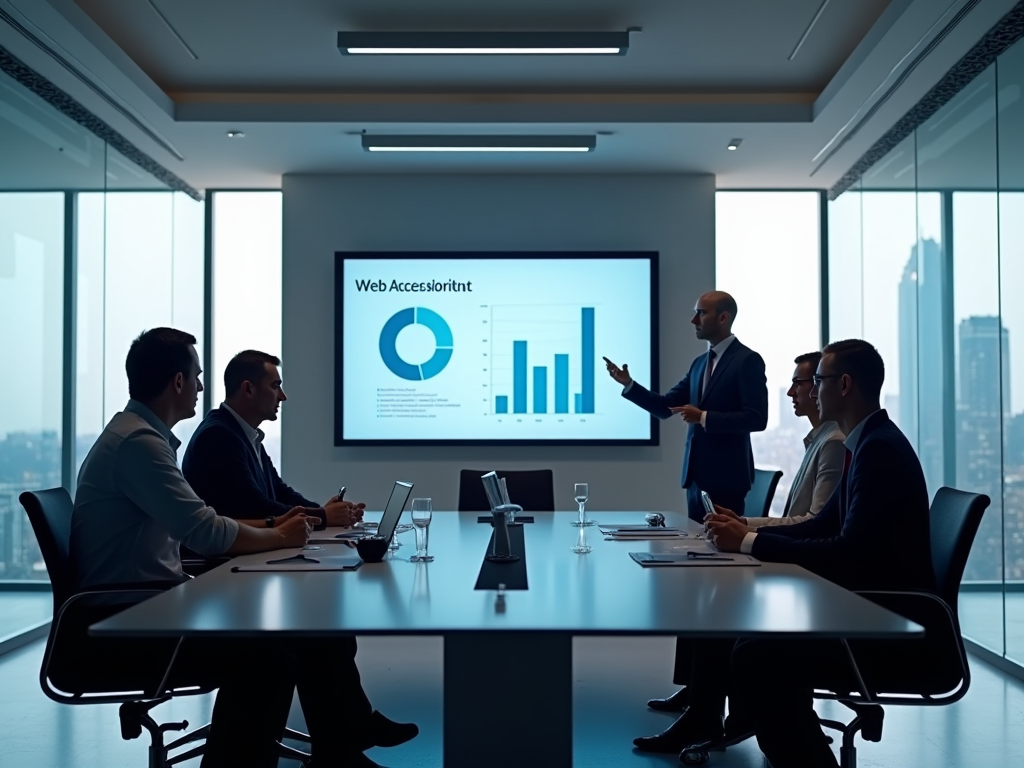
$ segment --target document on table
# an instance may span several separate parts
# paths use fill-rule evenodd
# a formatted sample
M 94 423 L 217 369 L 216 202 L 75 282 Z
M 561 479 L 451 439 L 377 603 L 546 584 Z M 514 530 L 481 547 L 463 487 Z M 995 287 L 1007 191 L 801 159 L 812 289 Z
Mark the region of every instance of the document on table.
M 629 552 L 630 557 L 643 567 L 738 566 L 761 566 L 760 562 L 751 556 L 738 553 L 727 553 L 715 551 L 703 551 L 695 549 L 691 549 L 684 552 Z
M 298 555 L 261 561 L 232 567 L 231 572 L 285 572 L 308 571 L 349 571 L 357 569 L 364 561 L 357 555 L 337 555 L 307 554 L 299 553 Z
M 603 535 L 615 540 L 648 540 L 663 539 L 684 538 L 689 535 L 680 529 L 656 527 L 645 525 L 624 525 L 620 526 L 598 525 L 599 529 Z

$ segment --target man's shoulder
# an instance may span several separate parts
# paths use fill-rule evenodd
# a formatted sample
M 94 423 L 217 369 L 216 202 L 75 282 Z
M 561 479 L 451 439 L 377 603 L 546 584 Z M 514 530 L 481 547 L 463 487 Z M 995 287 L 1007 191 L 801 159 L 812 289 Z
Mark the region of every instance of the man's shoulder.
M 167 443 L 166 438 L 141 415 L 128 411 L 122 411 L 115 414 L 108 423 L 96 443 L 102 442 L 111 445 L 116 445 L 137 438 L 156 438 L 163 443 Z
M 209 440 L 214 440 L 220 437 L 232 436 L 244 441 L 244 436 L 238 428 L 233 416 L 223 409 L 217 408 L 206 414 L 197 428 L 190 442 L 190 447 L 198 441 Z

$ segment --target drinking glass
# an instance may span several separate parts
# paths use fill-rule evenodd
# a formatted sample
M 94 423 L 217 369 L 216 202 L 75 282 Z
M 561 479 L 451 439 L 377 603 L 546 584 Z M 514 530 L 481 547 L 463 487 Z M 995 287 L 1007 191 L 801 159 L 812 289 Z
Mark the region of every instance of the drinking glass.
M 570 523 L 574 526 L 579 527 L 593 526 L 595 522 L 585 517 L 585 504 L 589 496 L 588 487 L 588 483 L 576 483 L 574 487 L 574 497 L 578 505 L 578 519 Z
M 429 530 L 432 515 L 431 498 L 415 498 L 412 503 L 412 519 L 416 535 L 416 554 L 410 558 L 410 562 L 431 562 L 435 558 L 428 554 Z
M 571 551 L 577 554 L 586 554 L 592 551 L 592 547 L 586 542 L 586 536 L 585 527 L 580 527 L 578 533 L 576 545 L 571 548 Z

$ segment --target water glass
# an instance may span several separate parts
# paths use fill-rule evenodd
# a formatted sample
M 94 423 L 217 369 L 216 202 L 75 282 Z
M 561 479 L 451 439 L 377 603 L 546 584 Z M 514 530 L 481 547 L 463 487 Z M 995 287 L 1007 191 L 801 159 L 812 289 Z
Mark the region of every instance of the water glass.
M 415 498 L 412 502 L 412 521 L 415 528 L 417 553 L 410 558 L 410 562 L 431 562 L 435 558 L 428 554 L 429 528 L 432 516 L 431 498 Z
M 576 483 L 574 487 L 574 498 L 578 505 L 578 519 L 571 522 L 574 527 L 585 527 L 595 525 L 595 521 L 586 518 L 585 513 L 585 504 L 589 496 L 588 483 Z
M 586 554 L 592 551 L 592 547 L 587 543 L 585 527 L 580 527 L 578 533 L 576 545 L 571 548 L 571 551 L 577 554 Z

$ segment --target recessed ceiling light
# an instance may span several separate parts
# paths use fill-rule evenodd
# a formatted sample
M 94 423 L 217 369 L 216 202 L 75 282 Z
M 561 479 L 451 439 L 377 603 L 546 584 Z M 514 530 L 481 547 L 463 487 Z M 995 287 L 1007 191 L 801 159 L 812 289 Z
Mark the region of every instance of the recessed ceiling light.
M 742 142 L 742 139 L 738 138 L 733 138 L 730 142 L 727 147 L 728 150 L 733 151 L 737 150 Z
M 351 55 L 624 55 L 629 47 L 629 32 L 546 32 L 338 32 L 338 47 L 342 54 Z
M 229 130 L 226 134 L 228 138 L 245 138 L 245 133 L 241 131 L 235 130 Z
M 590 152 L 596 148 L 596 137 L 592 135 L 577 136 L 477 135 L 402 136 L 398 135 L 362 135 L 362 147 L 369 152 Z

